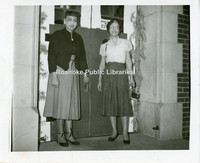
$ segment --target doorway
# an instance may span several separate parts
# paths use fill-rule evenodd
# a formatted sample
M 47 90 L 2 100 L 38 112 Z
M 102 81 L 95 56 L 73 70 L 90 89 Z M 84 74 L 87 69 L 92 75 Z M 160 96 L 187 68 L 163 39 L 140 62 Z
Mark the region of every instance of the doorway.
M 80 138 L 100 136 L 109 135 L 111 130 L 110 122 L 108 117 L 101 116 L 99 112 L 103 105 L 102 101 L 102 92 L 97 91 L 98 74 L 90 74 L 90 79 L 88 92 L 83 91 L 85 90 L 82 80 L 82 75 L 80 81 L 80 85 L 81 91 L 80 89 L 81 109 L 81 120 L 73 122 L 73 130 L 75 137 Z M 82 37 L 84 41 L 85 47 L 88 66 L 90 70 L 98 70 L 100 61 L 99 49 L 102 41 L 108 38 L 107 30 L 89 28 L 81 27 L 79 26 L 76 30 Z M 65 26 L 60 20 L 60 16 L 57 16 L 53 23 L 49 25 L 49 33 L 45 33 L 45 41 L 48 42 L 50 35 L 56 31 L 64 28 Z M 49 127 L 50 132 L 48 141 L 56 140 L 57 135 L 56 134 L 57 132 L 56 121 L 51 121 Z M 127 38 L 126 34 L 122 33 L 120 37 Z M 119 133 L 121 133 L 121 125 L 119 122 Z M 42 141 L 48 138 L 44 136 Z M 46 49 L 46 55 L 48 55 L 47 47 Z M 59 6 L 56 6 L 57 11 Z M 74 9 L 81 9 L 79 7 Z M 43 101 L 46 100 L 44 96 Z M 44 120 L 43 123 L 47 123 Z M 61 22 L 59 24 L 56 22 Z M 48 75 L 48 72 L 45 74 Z M 104 17 L 105 19 L 105 14 Z
M 91 72 L 88 92 L 85 92 L 83 82 L 83 78 L 81 75 L 80 80 L 80 90 L 81 112 L 81 120 L 77 121 L 73 121 L 73 130 L 75 137 L 80 138 L 91 137 L 98 136 L 109 135 L 111 130 L 110 122 L 108 117 L 100 115 L 100 111 L 103 106 L 103 93 L 98 91 L 97 87 L 99 74 L 92 74 Z M 101 44 L 103 40 L 107 39 L 108 37 L 107 31 L 98 29 L 89 29 L 81 27 L 76 28 L 76 32 L 80 34 L 83 38 L 85 46 L 86 54 L 87 61 L 89 70 L 93 71 L 94 70 L 98 71 L 100 60 L 99 49 Z M 52 122 L 51 123 L 51 140 L 56 140 L 57 135 L 56 128 L 57 128 L 56 121 Z M 50 25 L 50 34 L 51 34 L 58 30 L 65 28 L 65 25 L 61 25 L 55 24 L 54 25 Z M 121 37 L 126 38 L 126 34 L 122 34 Z M 120 131 L 121 133 L 121 128 Z

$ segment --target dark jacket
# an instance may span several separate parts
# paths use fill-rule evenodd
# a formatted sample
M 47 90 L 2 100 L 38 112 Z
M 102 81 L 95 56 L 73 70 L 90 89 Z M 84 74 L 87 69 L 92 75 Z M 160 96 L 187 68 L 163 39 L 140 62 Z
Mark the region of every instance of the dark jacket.
M 55 72 L 57 68 L 56 67 L 57 65 L 66 70 L 69 68 L 69 63 L 72 54 L 76 55 L 75 60 L 75 65 L 78 70 L 80 70 L 84 71 L 88 68 L 87 65 L 85 50 L 84 43 L 82 37 L 78 33 L 74 32 L 72 34 L 73 42 L 71 38 L 71 33 L 69 32 L 64 28 L 64 29 L 54 32 L 50 38 L 48 53 L 48 59 L 49 73 L 54 72 Z

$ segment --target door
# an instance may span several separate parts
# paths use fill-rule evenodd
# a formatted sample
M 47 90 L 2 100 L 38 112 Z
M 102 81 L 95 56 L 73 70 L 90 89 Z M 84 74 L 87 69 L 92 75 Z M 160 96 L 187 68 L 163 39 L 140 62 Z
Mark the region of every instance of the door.
M 91 74 L 90 77 L 89 87 L 88 92 L 84 92 L 83 78 L 84 77 L 80 76 L 80 87 L 81 115 L 81 119 L 78 121 L 73 121 L 73 131 L 74 135 L 76 138 L 80 138 L 96 136 L 109 135 L 111 131 L 111 128 L 109 118 L 105 116 L 100 115 L 100 110 L 102 109 L 103 103 L 103 92 L 99 92 L 97 89 L 98 79 L 98 74 Z M 76 32 L 80 34 L 82 37 L 84 41 L 88 66 L 89 70 L 98 70 L 101 58 L 99 54 L 99 49 L 101 44 L 103 40 L 108 38 L 108 34 L 107 31 L 98 29 L 89 29 L 80 27 L 76 29 Z M 56 121 L 55 121 L 51 123 L 51 140 L 56 140 L 57 133 L 56 128 Z M 63 29 L 66 26 L 64 25 L 54 24 L 56 25 L 50 25 L 50 34 L 51 34 L 57 30 Z M 121 34 L 121 38 L 126 38 L 126 34 Z M 121 133 L 121 127 L 119 124 L 119 133 Z M 120 124 L 122 123 L 117 123 Z

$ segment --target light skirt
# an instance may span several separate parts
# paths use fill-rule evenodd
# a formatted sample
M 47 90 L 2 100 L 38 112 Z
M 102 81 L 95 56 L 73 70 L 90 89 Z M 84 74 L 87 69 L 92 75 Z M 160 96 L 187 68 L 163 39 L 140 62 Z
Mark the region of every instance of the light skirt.
M 56 88 L 51 84 L 52 82 L 52 74 L 49 74 L 49 76 L 47 88 L 47 93 L 44 111 L 44 116 L 47 117 L 51 117 L 56 119 L 75 120 L 79 120 L 80 118 L 80 101 L 79 82 L 79 77 L 77 74 L 67 73 L 71 70 L 70 69 L 66 71 L 63 70 L 65 74 L 57 74 L 59 82 L 59 86 L 60 87 Z M 73 63 L 72 69 L 75 70 L 75 66 Z M 62 70 L 59 66 L 57 70 Z

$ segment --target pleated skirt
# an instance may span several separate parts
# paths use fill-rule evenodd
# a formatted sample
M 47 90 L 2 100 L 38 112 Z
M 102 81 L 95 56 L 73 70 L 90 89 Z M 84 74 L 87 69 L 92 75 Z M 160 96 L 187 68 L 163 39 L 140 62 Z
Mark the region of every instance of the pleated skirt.
M 49 76 L 47 88 L 47 92 L 46 99 L 43 116 L 45 117 L 58 119 L 71 120 L 79 120 L 80 118 L 80 101 L 79 82 L 79 78 L 78 74 L 74 74 L 70 73 L 71 70 L 64 71 L 64 70 L 58 67 L 57 72 L 58 70 L 62 73 L 57 73 L 57 75 L 59 82 L 59 87 L 57 88 L 53 86 L 52 85 L 52 74 L 49 74 Z M 73 63 L 73 70 L 75 70 L 75 66 Z
M 119 117 L 128 116 L 133 116 L 133 115 L 130 98 L 129 93 L 129 85 L 128 76 L 125 72 L 125 64 L 116 62 L 110 62 L 106 64 L 105 72 L 103 78 L 103 86 L 104 84 L 103 93 L 103 109 L 101 110 L 101 114 L 107 116 L 121 116 Z

